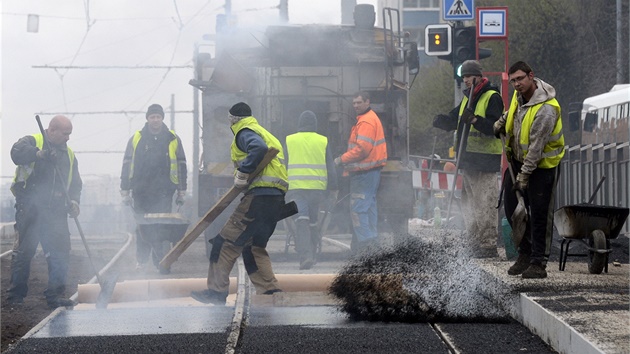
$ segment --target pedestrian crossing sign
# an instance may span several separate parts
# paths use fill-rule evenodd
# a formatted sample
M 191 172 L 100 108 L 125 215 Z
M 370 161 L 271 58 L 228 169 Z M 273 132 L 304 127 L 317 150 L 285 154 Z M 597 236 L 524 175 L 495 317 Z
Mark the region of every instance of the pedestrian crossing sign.
M 443 0 L 442 8 L 443 10 L 443 20 L 449 21 L 473 20 L 475 16 L 474 0 Z

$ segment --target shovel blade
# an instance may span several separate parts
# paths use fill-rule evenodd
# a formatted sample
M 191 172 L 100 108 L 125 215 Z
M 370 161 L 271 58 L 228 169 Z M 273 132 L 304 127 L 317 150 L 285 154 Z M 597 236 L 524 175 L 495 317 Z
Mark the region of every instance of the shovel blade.
M 518 201 L 518 204 L 511 218 L 512 224 L 512 240 L 516 248 L 519 246 L 525 233 L 527 225 L 528 219 L 528 213 L 523 200 L 519 194 L 517 197 Z
M 115 288 L 118 276 L 116 273 L 115 275 L 107 279 L 103 280 L 102 284 L 100 284 L 101 289 L 97 298 L 96 303 L 96 309 L 106 309 L 112 294 Z

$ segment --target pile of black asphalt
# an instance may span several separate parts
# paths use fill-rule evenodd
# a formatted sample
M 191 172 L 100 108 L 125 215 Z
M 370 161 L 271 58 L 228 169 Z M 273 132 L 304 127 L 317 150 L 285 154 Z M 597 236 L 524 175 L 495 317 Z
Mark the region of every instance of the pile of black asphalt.
M 334 280 L 328 292 L 339 301 L 340 310 L 346 313 L 351 319 L 358 320 L 415 323 L 419 322 L 468 322 L 485 323 L 508 322 L 511 318 L 483 295 L 480 288 L 497 285 L 484 283 L 480 270 L 472 261 L 469 253 L 462 240 L 461 231 L 427 230 L 427 237 L 408 237 L 392 246 L 367 251 L 349 261 Z

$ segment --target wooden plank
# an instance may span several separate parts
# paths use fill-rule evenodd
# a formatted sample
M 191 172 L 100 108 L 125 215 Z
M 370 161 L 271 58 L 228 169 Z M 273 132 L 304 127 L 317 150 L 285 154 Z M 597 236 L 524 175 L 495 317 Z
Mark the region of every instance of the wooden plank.
M 164 257 L 160 262 L 160 266 L 166 268 L 170 267 L 178 258 L 197 238 L 230 204 L 240 193 L 247 189 L 235 188 L 233 185 L 208 211 L 198 222 Z M 250 183 L 276 156 L 279 152 L 277 149 L 269 148 L 263 159 L 254 172 L 249 177 Z

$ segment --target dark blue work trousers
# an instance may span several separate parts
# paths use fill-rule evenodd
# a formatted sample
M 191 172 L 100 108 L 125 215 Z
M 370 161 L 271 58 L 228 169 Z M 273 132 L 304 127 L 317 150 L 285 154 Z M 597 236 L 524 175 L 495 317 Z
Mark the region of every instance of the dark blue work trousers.
M 41 206 L 34 203 L 16 203 L 16 230 L 18 234 L 18 239 L 13 251 L 11 263 L 11 284 L 8 290 L 8 297 L 16 299 L 23 298 L 27 295 L 31 261 L 35 254 L 38 246 L 41 243 L 48 267 L 48 284 L 44 294 L 48 300 L 54 300 L 62 296 L 65 291 L 65 287 L 68 269 L 70 250 L 70 235 L 68 227 L 68 217 L 66 208 L 62 206 L 54 208 Z

